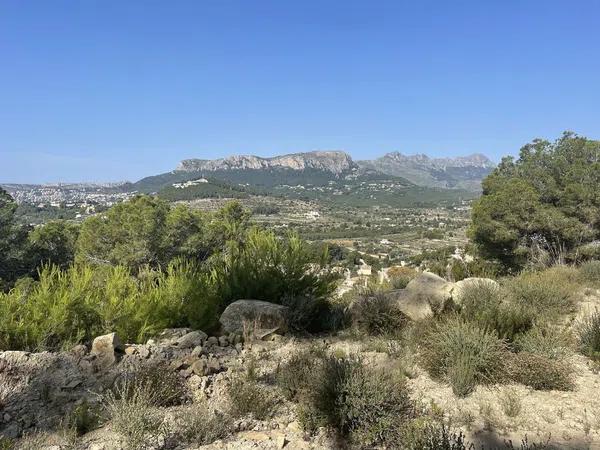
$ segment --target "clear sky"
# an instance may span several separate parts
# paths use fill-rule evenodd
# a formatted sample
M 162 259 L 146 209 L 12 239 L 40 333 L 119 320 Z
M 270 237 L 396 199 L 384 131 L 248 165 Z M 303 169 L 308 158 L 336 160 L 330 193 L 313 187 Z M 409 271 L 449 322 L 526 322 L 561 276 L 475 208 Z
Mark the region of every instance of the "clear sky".
M 344 149 L 356 159 L 372 158 L 394 150 L 440 156 L 482 152 L 496 160 L 536 137 L 556 138 L 566 129 L 600 139 L 600 0 L 349 1 L 307 0 L 176 1 L 92 0 L 0 0 L 0 182 L 27 182 L 132 180 L 173 169 L 179 160 L 188 157 L 212 158 L 242 153 L 264 155 L 320 149 Z

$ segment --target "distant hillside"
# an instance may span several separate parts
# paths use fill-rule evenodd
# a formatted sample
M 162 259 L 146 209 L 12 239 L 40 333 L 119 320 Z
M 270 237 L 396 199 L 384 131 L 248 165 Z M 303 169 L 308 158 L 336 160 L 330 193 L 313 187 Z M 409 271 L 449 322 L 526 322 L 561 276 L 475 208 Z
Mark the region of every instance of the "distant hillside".
M 399 152 L 392 152 L 374 160 L 356 161 L 360 167 L 373 169 L 391 175 L 402 177 L 417 185 L 441 188 L 464 189 L 478 191 L 481 187 L 481 182 L 494 168 L 495 164 L 485 156 L 481 154 L 474 154 L 466 157 L 448 158 L 430 158 L 426 155 L 404 155 Z

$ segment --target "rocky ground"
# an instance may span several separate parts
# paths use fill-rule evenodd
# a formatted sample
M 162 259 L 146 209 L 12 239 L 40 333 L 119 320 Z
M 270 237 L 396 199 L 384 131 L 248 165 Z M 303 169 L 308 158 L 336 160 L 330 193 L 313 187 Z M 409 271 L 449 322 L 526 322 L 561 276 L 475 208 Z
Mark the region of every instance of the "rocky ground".
M 0 352 L 0 436 L 11 439 L 20 448 L 44 448 L 56 450 L 69 448 L 103 450 L 124 448 L 125 443 L 110 421 L 78 438 L 68 433 L 64 418 L 80 404 L 101 405 L 104 394 L 125 374 L 156 367 L 168 374 L 174 373 L 186 384 L 185 394 L 172 405 L 161 408 L 165 423 L 169 423 L 169 433 L 157 434 L 157 442 L 148 446 L 184 449 L 331 449 L 340 448 L 333 435 L 323 428 L 312 436 L 304 432 L 297 419 L 295 405 L 279 395 L 274 379 L 278 368 L 294 351 L 316 345 L 338 354 L 360 354 L 372 365 L 402 365 L 415 400 L 463 431 L 471 441 L 489 448 L 504 448 L 504 440 L 512 440 L 518 449 L 525 435 L 530 442 L 550 442 L 557 448 L 584 449 L 600 449 L 600 396 L 598 367 L 582 356 L 574 355 L 569 358 L 576 374 L 574 390 L 566 392 L 552 391 L 536 391 L 521 385 L 479 386 L 474 393 L 463 399 L 457 398 L 448 385 L 433 380 L 415 364 L 414 357 L 394 341 L 362 337 L 350 332 L 333 335 L 302 337 L 286 334 L 280 324 L 272 323 L 273 328 L 247 329 L 211 337 L 202 332 L 185 329 L 169 329 L 143 345 L 123 345 L 114 334 L 98 337 L 91 347 L 80 345 L 68 351 L 54 353 Z M 251 367 L 259 381 L 274 398 L 273 407 L 267 419 L 257 420 L 250 416 L 230 420 L 231 434 L 205 446 L 177 441 L 177 430 L 183 426 L 180 420 L 190 414 L 195 404 L 202 403 L 217 411 L 224 409 L 227 402 L 226 389 L 235 375 L 248 371 Z M 587 290 L 579 307 L 579 316 L 600 305 L 600 291 Z

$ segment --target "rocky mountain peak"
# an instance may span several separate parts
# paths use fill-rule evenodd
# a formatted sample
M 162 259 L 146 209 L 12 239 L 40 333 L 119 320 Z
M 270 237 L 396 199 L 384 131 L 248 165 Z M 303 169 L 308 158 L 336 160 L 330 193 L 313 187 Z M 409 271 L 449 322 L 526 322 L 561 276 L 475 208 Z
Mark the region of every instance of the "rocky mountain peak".
M 313 152 L 298 153 L 266 158 L 250 155 L 237 155 L 213 160 L 193 159 L 183 160 L 176 169 L 179 171 L 191 172 L 202 171 L 209 171 L 232 170 L 255 169 L 284 168 L 296 170 L 314 169 L 328 171 L 336 175 L 339 175 L 356 167 L 350 155 L 342 151 L 311 151 Z

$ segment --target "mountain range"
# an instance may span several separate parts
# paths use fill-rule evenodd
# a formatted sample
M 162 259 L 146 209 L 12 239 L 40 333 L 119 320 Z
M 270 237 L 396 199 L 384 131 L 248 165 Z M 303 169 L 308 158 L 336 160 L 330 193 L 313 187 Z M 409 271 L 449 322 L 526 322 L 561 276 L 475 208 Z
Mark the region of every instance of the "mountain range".
M 157 191 L 174 183 L 185 182 L 205 175 L 235 184 L 272 187 L 280 185 L 296 185 L 300 184 L 325 185 L 333 180 L 390 179 L 397 184 L 436 188 L 461 189 L 472 191 L 480 191 L 482 179 L 495 167 L 494 163 L 484 155 L 478 154 L 455 158 L 431 158 L 424 154 L 412 155 L 404 155 L 398 152 L 389 153 L 379 158 L 372 160 L 355 161 L 344 151 L 312 151 L 265 158 L 252 155 L 237 155 L 214 160 L 198 159 L 188 159 L 181 161 L 175 170 L 167 173 L 145 178 L 133 184 L 131 188 L 144 192 Z

